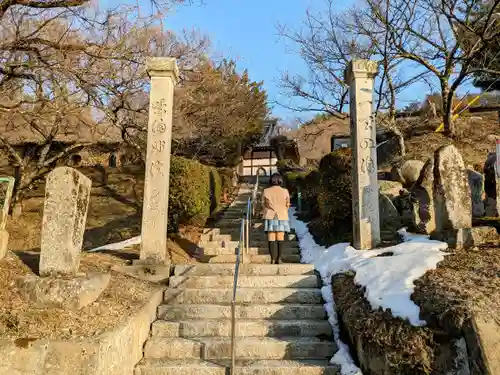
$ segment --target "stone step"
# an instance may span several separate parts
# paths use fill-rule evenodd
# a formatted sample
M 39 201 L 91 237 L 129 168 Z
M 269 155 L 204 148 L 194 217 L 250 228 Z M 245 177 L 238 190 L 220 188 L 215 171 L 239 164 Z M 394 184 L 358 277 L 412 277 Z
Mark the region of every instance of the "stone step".
M 318 288 L 318 278 L 314 275 L 299 275 L 277 276 L 251 276 L 241 275 L 238 280 L 238 287 L 243 288 Z M 169 280 L 169 284 L 170 288 L 232 288 L 234 283 L 234 276 L 172 276 Z
M 311 264 L 282 264 L 278 265 L 264 264 L 241 264 L 239 270 L 240 275 L 258 276 L 275 275 L 310 275 L 314 274 L 314 266 Z M 229 276 L 234 275 L 235 269 L 235 264 L 197 264 L 177 265 L 174 270 L 174 274 L 178 276 L 186 275 L 195 276 L 203 276 L 214 275 Z
M 253 361 L 237 361 L 237 365 L 234 370 L 234 375 L 335 375 L 340 374 L 338 367 L 329 364 L 329 360 L 299 360 L 295 361 L 285 360 L 255 360 Z M 134 375 L 228 375 L 229 365 L 228 361 L 220 360 L 211 360 L 210 362 L 198 359 L 190 360 L 145 359 L 137 365 Z
M 245 257 L 245 262 L 257 264 L 271 264 L 271 259 L 270 255 L 250 255 L 247 257 Z M 236 255 L 217 255 L 212 257 L 208 261 L 208 263 L 230 263 L 234 264 L 236 261 Z M 284 263 L 300 263 L 300 255 L 293 255 L 283 254 L 281 258 Z
M 326 314 L 322 305 L 318 304 L 255 304 L 253 305 L 240 305 L 236 306 L 235 313 L 237 319 L 260 319 L 283 320 L 299 320 L 326 319 Z M 231 307 L 228 305 L 194 304 L 192 305 L 160 305 L 158 308 L 158 318 L 164 320 L 180 320 L 203 319 L 229 319 L 231 316 Z
M 241 223 L 237 223 L 222 227 L 217 224 L 217 227 L 213 228 L 204 228 L 203 235 L 209 235 L 207 234 L 214 235 L 229 234 L 233 235 L 239 232 Z M 263 223 L 252 223 L 250 232 L 255 233 L 260 233 L 265 234 L 263 230 L 264 227 Z M 290 233 L 295 233 L 293 228 Z
M 238 320 L 235 325 L 237 337 L 291 337 L 295 336 L 306 337 L 313 337 L 317 336 L 328 337 L 332 336 L 331 326 L 327 320 Z M 181 337 L 185 338 L 200 337 L 227 337 L 231 336 L 231 322 L 228 318 L 223 320 L 202 320 L 168 321 L 158 320 L 153 323 L 152 328 L 152 337 Z
M 225 247 L 229 247 L 231 246 L 236 247 L 239 242 L 239 231 L 232 234 L 212 235 L 205 234 L 200 236 L 200 241 L 198 242 L 198 246 L 202 246 L 209 245 L 216 246 L 217 243 Z M 266 245 L 268 241 L 267 233 L 260 231 L 249 235 L 250 245 L 255 246 L 259 246 Z M 296 243 L 296 234 L 288 234 L 285 243 Z
M 242 337 L 235 341 L 235 356 L 240 359 L 324 359 L 331 358 L 337 350 L 336 345 L 332 340 L 326 340 L 313 337 L 283 337 L 279 338 L 269 337 Z M 189 340 L 184 338 L 166 338 L 152 336 L 146 343 L 144 350 L 144 358 L 187 359 L 226 359 L 231 357 L 231 339 L 224 337 L 197 338 Z
M 237 288 L 236 299 L 237 303 L 252 303 L 263 304 L 286 303 L 304 303 L 309 304 L 322 303 L 321 290 L 316 288 L 243 288 Z M 167 304 L 230 304 L 233 293 L 233 288 L 222 289 L 219 288 L 215 289 L 166 289 L 163 301 Z
M 198 247 L 203 249 L 210 248 L 223 248 L 236 249 L 239 245 L 239 241 L 226 241 L 204 241 L 198 243 Z M 267 238 L 265 239 L 261 239 L 251 238 L 249 242 L 250 247 L 257 247 L 268 248 L 268 242 Z M 283 247 L 288 248 L 299 249 L 298 243 L 294 239 L 288 240 L 283 242 Z
M 204 247 L 202 250 L 203 255 L 208 255 L 206 256 L 215 255 L 228 255 L 237 254 L 237 249 L 223 247 L 219 248 L 213 247 Z M 269 253 L 268 246 L 264 247 L 252 247 L 248 248 L 246 254 L 255 255 L 268 255 Z M 282 250 L 282 255 L 286 254 L 289 255 L 300 255 L 300 250 L 296 247 L 284 246 Z

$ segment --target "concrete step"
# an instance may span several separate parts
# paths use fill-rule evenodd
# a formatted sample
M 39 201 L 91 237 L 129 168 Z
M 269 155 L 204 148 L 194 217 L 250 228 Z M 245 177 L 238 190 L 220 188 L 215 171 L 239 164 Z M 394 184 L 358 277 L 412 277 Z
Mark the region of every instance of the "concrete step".
M 331 326 L 327 320 L 238 320 L 235 326 L 236 337 L 291 337 L 295 336 L 306 337 L 313 337 L 317 336 L 328 337 L 332 336 Z M 224 320 L 202 320 L 170 321 L 156 320 L 152 326 L 152 337 L 181 337 L 185 338 L 194 337 L 227 337 L 231 336 L 231 322 L 228 318 Z
M 208 234 L 214 235 L 229 234 L 233 235 L 239 232 L 241 223 L 237 223 L 222 227 L 218 225 L 214 228 L 204 228 L 203 235 Z M 250 232 L 255 233 L 264 233 L 263 229 L 264 227 L 263 223 L 252 223 L 251 230 Z M 293 228 L 290 233 L 295 233 Z
M 198 244 L 199 247 L 204 247 L 208 246 L 215 247 L 229 247 L 236 248 L 239 243 L 239 238 L 235 239 L 229 235 L 217 235 L 212 239 L 208 238 L 208 235 L 202 235 Z M 263 231 L 259 236 L 250 237 L 250 246 L 267 246 L 268 241 L 267 236 Z M 286 241 L 284 241 L 285 246 L 298 246 L 295 234 L 288 234 L 286 237 Z
M 238 286 L 241 288 L 285 288 L 289 287 L 294 288 L 318 288 L 318 278 L 314 275 L 300 275 L 278 276 L 251 276 L 241 275 L 238 280 Z M 234 276 L 172 276 L 169 280 L 169 284 L 170 288 L 232 288 L 234 283 Z
M 239 241 L 234 241 L 210 241 L 202 242 L 198 243 L 198 247 L 203 248 L 201 249 L 221 248 L 236 249 L 239 245 Z M 268 248 L 268 242 L 267 237 L 265 240 L 252 238 L 249 242 L 250 247 L 257 247 Z M 284 241 L 282 244 L 284 248 L 288 248 L 299 249 L 298 243 L 294 239 L 289 241 Z
M 245 262 L 257 264 L 271 264 L 271 259 L 270 255 L 250 255 L 245 258 Z M 212 257 L 208 261 L 208 263 L 230 263 L 234 264 L 236 261 L 236 255 L 217 255 Z M 284 263 L 300 263 L 300 255 L 293 255 L 283 254 L 281 258 Z
M 235 341 L 235 354 L 238 359 L 324 359 L 331 358 L 337 350 L 336 344 L 331 340 L 325 340 L 313 337 L 283 337 L 279 338 L 269 337 L 242 337 Z M 224 337 L 197 338 L 190 340 L 179 338 L 152 337 L 145 343 L 144 358 L 187 359 L 194 359 L 198 358 L 205 359 L 222 359 L 231 357 L 231 339 Z
M 330 365 L 328 360 L 299 360 L 295 361 L 283 360 L 255 360 L 251 361 L 237 361 L 237 365 L 234 370 L 234 375 L 335 375 L 340 374 L 339 369 L 335 366 Z M 177 360 L 155 359 L 147 359 L 141 361 L 136 367 L 134 375 L 227 375 L 229 365 L 228 361 L 218 360 L 205 361 L 200 359 L 194 360 Z
M 282 264 L 278 265 L 262 264 L 241 264 L 239 270 L 240 275 L 256 276 L 279 275 L 310 275 L 314 274 L 314 266 L 311 264 Z M 229 276 L 234 275 L 235 269 L 235 264 L 189 264 L 187 265 L 177 265 L 174 270 L 174 274 L 178 276 L 184 275 L 197 276 L 219 275 L 224 276 Z
M 215 255 L 228 255 L 237 254 L 237 249 L 229 248 L 221 247 L 223 248 L 209 247 L 204 247 L 202 250 L 203 255 L 208 255 L 206 256 Z M 268 255 L 269 253 L 268 246 L 264 247 L 249 247 L 246 254 L 255 255 Z M 300 254 L 300 250 L 296 247 L 288 247 L 284 246 L 282 250 L 282 254 L 295 255 Z
M 240 305 L 236 306 L 235 314 L 237 319 L 254 319 L 289 320 L 299 320 L 326 319 L 326 314 L 322 305 L 318 304 L 255 304 L 253 305 Z M 229 319 L 231 316 L 231 307 L 227 305 L 197 304 L 195 305 L 160 305 L 158 308 L 158 318 L 164 320 L 180 320 L 203 319 Z
M 238 288 L 236 296 L 237 303 L 251 303 L 262 304 L 285 303 L 304 303 L 309 304 L 322 303 L 321 289 L 316 288 Z M 213 289 L 166 289 L 163 301 L 167 304 L 230 304 L 233 293 L 233 288 L 222 289 L 217 288 Z

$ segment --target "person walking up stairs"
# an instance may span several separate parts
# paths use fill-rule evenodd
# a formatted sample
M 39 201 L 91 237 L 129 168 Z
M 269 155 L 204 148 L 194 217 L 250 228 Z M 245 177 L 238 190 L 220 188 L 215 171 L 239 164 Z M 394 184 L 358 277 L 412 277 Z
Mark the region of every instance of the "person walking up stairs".
M 300 263 L 300 255 L 294 233 L 288 233 L 288 241 L 283 242 L 282 264 L 272 264 L 264 224 L 261 220 L 254 220 L 251 231 L 249 253 L 244 263 L 240 264 L 236 298 L 235 341 L 235 351 L 236 365 L 234 375 L 334 375 L 340 373 L 337 367 L 328 363 L 337 350 L 323 306 L 319 280 L 312 265 Z M 236 255 L 241 219 L 245 215 L 248 198 L 252 196 L 250 189 L 241 189 L 237 198 L 214 228 L 208 228 L 199 243 L 210 262 L 176 266 L 168 288 L 165 293 L 164 304 L 158 308 L 157 319 L 152 326 L 151 335 L 144 346 L 144 359 L 136 366 L 135 375 L 228 375 L 231 361 L 231 303 L 233 291 Z

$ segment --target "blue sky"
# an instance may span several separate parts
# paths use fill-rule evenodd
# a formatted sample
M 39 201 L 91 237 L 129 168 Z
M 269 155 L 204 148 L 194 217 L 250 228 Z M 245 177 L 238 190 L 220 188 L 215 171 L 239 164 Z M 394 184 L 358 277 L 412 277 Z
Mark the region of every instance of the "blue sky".
M 190 30 L 194 29 L 207 36 L 211 39 L 214 51 L 228 57 L 235 58 L 239 70 L 248 69 L 251 79 L 258 81 L 263 80 L 273 109 L 273 115 L 279 117 L 289 124 L 298 117 L 304 121 L 314 114 L 297 113 L 291 110 L 273 104 L 274 101 L 287 102 L 287 97 L 282 94 L 283 89 L 279 87 L 280 76 L 284 71 L 288 71 L 292 74 L 307 75 L 307 70 L 300 57 L 288 50 L 285 41 L 278 35 L 277 24 L 283 24 L 293 29 L 300 29 L 301 25 L 305 18 L 305 10 L 309 8 L 318 11 L 325 4 L 324 0 L 203 0 L 204 4 L 197 4 L 185 6 L 177 6 L 168 13 L 164 21 L 164 26 L 174 31 Z M 398 107 L 402 107 L 413 100 L 423 100 L 429 89 L 425 84 L 416 84 L 398 96 Z M 339 0 L 337 12 L 351 5 L 353 0 L 343 1 Z
M 279 79 L 282 72 L 287 70 L 298 74 L 307 72 L 299 56 L 287 51 L 285 43 L 277 34 L 277 24 L 281 23 L 293 27 L 298 27 L 303 19 L 306 8 L 311 6 L 316 7 L 322 0 L 205 0 L 205 4 L 176 7 L 165 19 L 164 26 L 175 31 L 180 31 L 184 29 L 196 29 L 209 36 L 212 41 L 214 50 L 237 60 L 237 64 L 240 69 L 248 69 L 251 78 L 258 81 L 263 80 L 271 102 L 277 100 L 287 100 L 280 95 Z M 273 114 L 287 120 L 297 117 L 297 113 L 274 104 Z

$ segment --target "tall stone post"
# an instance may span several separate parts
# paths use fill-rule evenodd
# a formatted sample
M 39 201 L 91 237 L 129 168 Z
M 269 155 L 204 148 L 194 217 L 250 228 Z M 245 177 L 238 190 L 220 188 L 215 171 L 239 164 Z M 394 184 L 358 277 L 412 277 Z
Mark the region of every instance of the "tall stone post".
M 372 96 L 374 79 L 378 71 L 377 62 L 366 60 L 356 60 L 350 62 L 345 71 L 345 82 L 349 85 L 350 103 L 350 122 L 352 157 L 352 197 L 353 219 L 353 246 L 358 249 L 370 249 L 375 247 L 380 241 L 379 196 L 377 176 L 376 131 L 376 126 L 372 118 Z
M 178 80 L 179 72 L 174 58 L 161 58 L 155 57 L 148 60 L 146 64 L 147 71 L 151 79 L 147 147 L 142 226 L 142 242 L 140 256 L 140 263 L 162 265 L 170 262 L 167 258 L 167 230 L 171 141 L 174 88 Z

